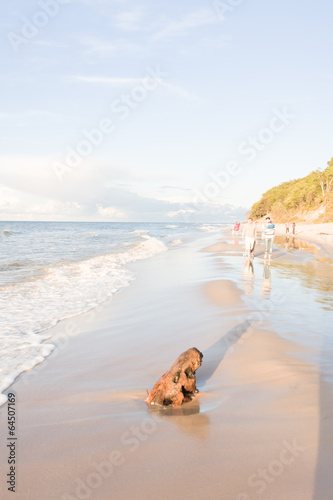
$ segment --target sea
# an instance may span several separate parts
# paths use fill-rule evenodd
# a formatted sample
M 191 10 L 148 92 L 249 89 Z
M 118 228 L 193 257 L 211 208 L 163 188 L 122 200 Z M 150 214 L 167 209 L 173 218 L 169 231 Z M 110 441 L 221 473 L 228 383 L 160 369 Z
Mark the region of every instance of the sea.
M 0 222 L 0 401 L 0 405 L 6 401 L 6 397 L 3 393 L 21 373 L 32 368 L 49 356 L 54 348 L 52 340 L 45 342 L 50 336 L 49 330 L 60 321 L 86 312 L 109 300 L 121 287 L 129 286 L 136 274 L 127 266 L 133 262 L 143 259 L 148 259 L 173 247 L 178 246 L 195 237 L 221 231 L 231 224 L 148 223 L 73 222 Z

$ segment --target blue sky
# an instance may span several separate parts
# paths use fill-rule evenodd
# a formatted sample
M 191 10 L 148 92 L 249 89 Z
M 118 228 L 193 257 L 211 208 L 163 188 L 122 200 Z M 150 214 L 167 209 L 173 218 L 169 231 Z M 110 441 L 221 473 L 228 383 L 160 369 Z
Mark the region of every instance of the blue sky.
M 323 167 L 332 156 L 331 115 L 333 72 L 331 64 L 333 33 L 331 27 L 333 8 L 331 2 L 242 0 L 211 1 L 191 0 L 135 0 L 13 0 L 2 5 L 1 35 L 0 180 L 0 220 L 225 221 L 243 217 L 246 210 L 269 188 L 284 181 L 304 176 L 316 168 Z

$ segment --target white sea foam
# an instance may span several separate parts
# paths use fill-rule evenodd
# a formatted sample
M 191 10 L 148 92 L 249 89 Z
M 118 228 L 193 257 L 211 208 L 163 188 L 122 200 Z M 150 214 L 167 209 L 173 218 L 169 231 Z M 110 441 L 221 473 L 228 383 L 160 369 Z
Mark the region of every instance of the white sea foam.
M 210 232 L 214 233 L 215 232 L 219 232 L 221 231 L 221 227 L 208 225 L 204 225 L 206 226 L 197 226 L 197 228 L 196 229 L 200 231 Z
M 0 392 L 4 391 L 20 373 L 30 369 L 42 361 L 52 352 L 54 345 L 42 342 L 49 337 L 46 330 L 53 326 L 60 320 L 80 314 L 89 310 L 108 300 L 117 290 L 128 285 L 134 277 L 134 273 L 125 268 L 126 264 L 139 260 L 148 258 L 167 250 L 166 245 L 161 241 L 146 235 L 144 240 L 126 251 L 104 255 L 77 262 L 66 262 L 51 266 L 46 270 L 43 279 L 25 281 L 0 288 L 0 335 L 1 351 Z M 6 401 L 6 397 L 0 394 L 0 405 Z
M 178 238 L 179 239 L 172 240 L 170 244 L 170 246 L 177 246 L 182 244 L 182 240 Z
M 129 233 L 131 234 L 145 234 L 149 232 L 146 230 L 134 230 Z

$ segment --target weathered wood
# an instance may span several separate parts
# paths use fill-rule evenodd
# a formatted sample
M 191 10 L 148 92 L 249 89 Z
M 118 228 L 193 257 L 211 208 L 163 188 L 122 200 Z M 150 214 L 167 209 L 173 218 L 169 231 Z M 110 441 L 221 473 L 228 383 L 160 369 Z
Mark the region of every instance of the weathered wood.
M 197 348 L 190 348 L 179 356 L 168 372 L 164 374 L 154 386 L 152 390 L 148 395 L 145 401 L 148 405 L 155 405 L 179 407 L 183 402 L 187 402 L 191 400 L 195 392 L 199 392 L 196 387 L 196 378 L 195 374 L 197 369 L 201 366 L 203 355 Z

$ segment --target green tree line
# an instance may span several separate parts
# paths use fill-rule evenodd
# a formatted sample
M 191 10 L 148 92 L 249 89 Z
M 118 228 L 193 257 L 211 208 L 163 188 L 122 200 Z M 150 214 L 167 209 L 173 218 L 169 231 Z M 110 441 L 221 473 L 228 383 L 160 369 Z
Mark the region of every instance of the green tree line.
M 333 221 L 333 157 L 327 164 L 326 169 L 318 169 L 312 172 L 306 177 L 286 182 L 272 188 L 263 194 L 260 200 L 253 205 L 250 212 L 251 216 L 255 219 L 262 218 L 268 214 L 273 217 L 276 221 L 291 220 L 301 220 L 301 214 L 319 209 L 320 207 L 324 207 L 323 213 L 316 222 L 329 222 Z

